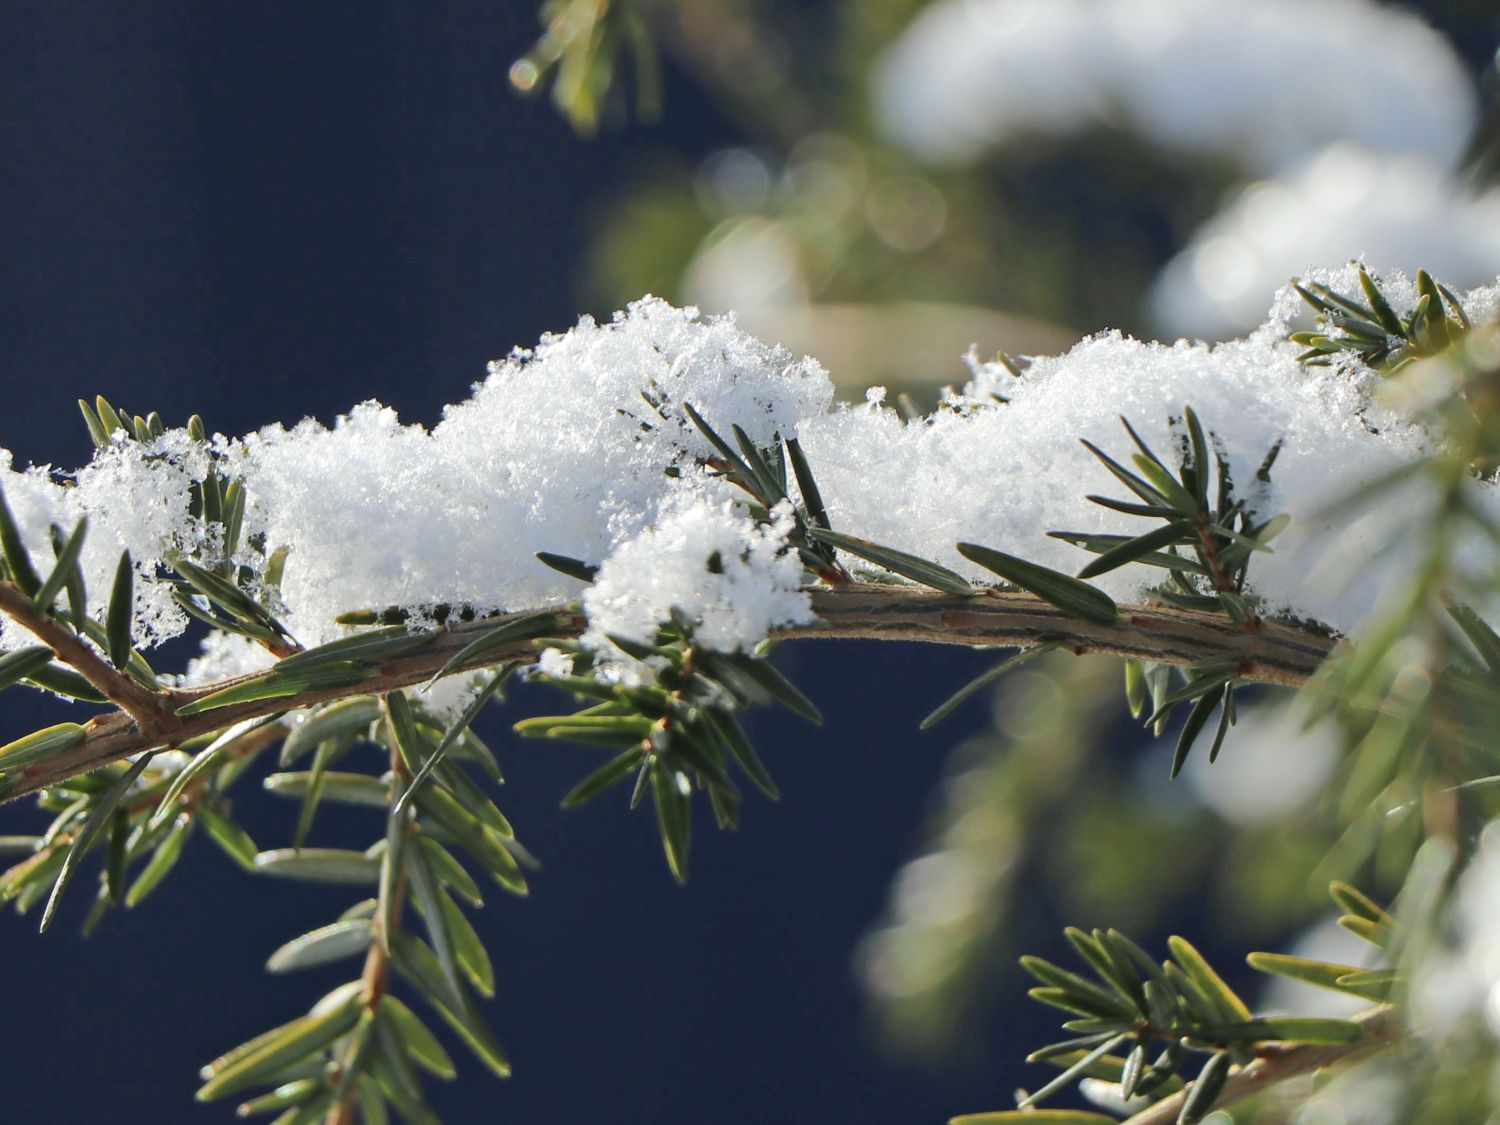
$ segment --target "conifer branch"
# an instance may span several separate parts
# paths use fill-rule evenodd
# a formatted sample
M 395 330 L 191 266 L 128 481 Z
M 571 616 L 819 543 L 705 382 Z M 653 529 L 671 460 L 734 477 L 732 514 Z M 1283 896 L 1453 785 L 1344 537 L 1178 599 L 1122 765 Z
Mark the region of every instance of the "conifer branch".
M 983 596 L 965 598 L 898 587 L 865 585 L 836 590 L 813 590 L 813 608 L 822 623 L 812 628 L 781 631 L 779 635 L 918 641 L 954 645 L 1028 647 L 1054 641 L 1078 654 L 1098 653 L 1179 666 L 1225 656 L 1237 660 L 1237 674 L 1246 680 L 1293 687 L 1304 685 L 1335 646 L 1332 638 L 1267 622 L 1259 633 L 1248 633 L 1224 615 L 1155 606 L 1121 606 L 1118 622 L 1107 626 L 1076 618 L 1032 595 L 991 590 Z
M 1052 642 L 1079 654 L 1100 653 L 1181 666 L 1213 658 L 1233 657 L 1244 680 L 1294 687 L 1305 683 L 1335 646 L 1329 637 L 1268 623 L 1258 633 L 1245 632 L 1224 616 L 1155 606 L 1122 607 L 1118 622 L 1108 626 L 1080 620 L 1029 594 L 993 591 L 968 598 L 913 588 L 867 584 L 809 591 L 818 624 L 775 630 L 777 638 L 893 640 L 967 646 L 1032 646 Z M 0 802 L 14 799 L 148 749 L 176 744 L 239 722 L 355 695 L 374 695 L 426 682 L 480 635 L 529 615 L 520 612 L 461 623 L 437 633 L 431 643 L 372 669 L 370 677 L 353 684 L 310 690 L 296 696 L 257 700 L 187 716 L 173 716 L 153 732 L 144 730 L 126 708 L 90 720 L 84 741 L 22 769 L 0 794 Z M 534 642 L 524 639 L 488 651 L 450 672 L 533 658 Z M 255 678 L 250 674 L 175 693 L 173 701 L 180 706 Z M 576 638 L 584 629 L 585 619 L 575 614 L 561 621 L 551 635 Z
M 1353 1021 L 1363 1026 L 1365 1034 L 1355 1041 L 1333 1044 L 1265 1044 L 1254 1061 L 1230 1074 L 1213 1105 L 1219 1109 L 1263 1093 L 1279 1083 L 1332 1066 L 1351 1063 L 1365 1058 L 1393 1044 L 1398 1030 L 1394 1009 L 1387 1004 L 1354 1016 Z M 1177 1122 L 1184 1102 L 1191 1092 L 1190 1088 L 1160 1101 L 1125 1120 L 1121 1125 L 1170 1125 Z

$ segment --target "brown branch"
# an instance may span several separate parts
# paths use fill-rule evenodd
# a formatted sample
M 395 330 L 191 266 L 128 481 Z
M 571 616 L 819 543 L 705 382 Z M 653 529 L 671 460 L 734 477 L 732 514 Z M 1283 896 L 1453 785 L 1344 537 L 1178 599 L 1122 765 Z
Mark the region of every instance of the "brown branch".
M 16 621 L 52 649 L 59 659 L 74 669 L 102 694 L 136 722 L 143 733 L 153 736 L 161 734 L 170 724 L 172 718 L 167 699 L 138 683 L 127 674 L 117 669 L 81 637 L 38 610 L 34 602 L 11 582 L 0 581 L 0 613 Z
M 179 744 L 240 722 L 357 695 L 374 695 L 425 682 L 479 634 L 529 614 L 512 614 L 463 623 L 436 634 L 431 644 L 374 668 L 370 677 L 353 685 L 308 691 L 295 697 L 272 698 L 214 709 L 197 715 L 172 717 L 169 733 L 156 739 L 142 733 L 130 716 L 118 711 L 95 717 L 87 723 L 85 740 L 54 756 L 21 769 L 16 777 L 0 781 L 0 802 L 11 800 L 161 744 Z M 530 641 L 520 641 L 490 653 L 465 667 L 480 667 L 534 657 L 537 652 Z M 174 693 L 178 707 L 210 694 L 258 678 L 265 673 L 252 673 Z M 558 636 L 575 636 L 582 632 L 583 620 L 577 617 L 571 625 L 557 630 Z
M 812 603 L 820 625 L 778 631 L 777 636 L 857 638 L 916 641 L 954 645 L 1028 647 L 1051 641 L 1060 642 L 1076 654 L 1099 653 L 1182 666 L 1218 656 L 1234 658 L 1243 679 L 1286 686 L 1302 686 L 1334 648 L 1334 640 L 1309 632 L 1266 623 L 1260 633 L 1249 634 L 1225 616 L 1153 606 L 1124 606 L 1115 625 L 1098 625 L 1075 618 L 1028 594 L 990 591 L 987 596 L 967 598 L 899 587 L 864 585 L 838 590 L 812 590 Z
M 1222 1108 L 1257 1095 L 1287 1080 L 1335 1065 L 1353 1063 L 1382 1050 L 1393 1042 L 1398 1030 L 1394 1011 L 1388 1004 L 1360 1013 L 1353 1020 L 1363 1026 L 1364 1034 L 1360 1039 L 1341 1044 L 1269 1044 L 1261 1048 L 1255 1060 L 1231 1073 L 1215 1103 L 1215 1108 Z M 1176 1122 L 1187 1094 L 1186 1090 L 1160 1101 L 1127 1119 L 1122 1125 L 1171 1125 Z
M 1301 686 L 1316 670 L 1335 645 L 1330 638 L 1267 623 L 1259 633 L 1245 633 L 1226 617 L 1168 608 L 1123 607 L 1117 624 L 1101 625 L 1081 621 L 1030 595 L 998 592 L 966 598 L 913 588 L 865 584 L 841 588 L 809 590 L 817 623 L 775 630 L 775 637 L 911 641 L 975 647 L 1029 647 L 1055 640 L 1077 654 L 1100 653 L 1183 666 L 1211 658 L 1232 657 L 1243 679 L 1286 686 Z M 373 669 L 370 678 L 352 685 L 311 691 L 293 698 L 257 700 L 186 717 L 172 716 L 164 731 L 144 733 L 129 714 L 116 712 L 91 719 L 84 741 L 46 760 L 36 762 L 0 784 L 0 801 L 14 799 L 147 749 L 182 742 L 238 722 L 350 696 L 378 694 L 425 682 L 475 637 L 527 614 L 510 614 L 458 624 L 435 635 L 431 643 Z M 491 666 L 536 655 L 532 641 L 520 641 L 475 660 L 471 667 Z M 241 676 L 173 694 L 178 705 L 257 677 Z M 559 637 L 577 637 L 585 621 L 576 615 L 553 632 Z

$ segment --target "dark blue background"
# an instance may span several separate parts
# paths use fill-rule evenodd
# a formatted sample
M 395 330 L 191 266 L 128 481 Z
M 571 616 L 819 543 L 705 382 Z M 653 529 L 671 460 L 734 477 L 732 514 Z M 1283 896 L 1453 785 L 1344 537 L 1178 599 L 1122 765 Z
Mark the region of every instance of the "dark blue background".
M 257 3 L 8 3 L 0 14 L 0 231 L 0 339 L 4 384 L 0 441 L 25 461 L 78 465 L 88 454 L 74 400 L 100 392 L 140 413 L 156 408 L 175 424 L 194 411 L 228 434 L 310 414 L 325 419 L 372 395 L 425 422 L 484 373 L 484 362 L 577 316 L 573 277 L 592 209 L 607 200 L 639 146 L 668 146 L 693 158 L 734 136 L 703 99 L 670 77 L 665 125 L 580 143 L 549 109 L 511 96 L 505 69 L 535 34 L 534 4 Z M 501 801 L 544 864 L 527 902 L 494 895 L 480 922 L 498 963 L 499 998 L 486 1009 L 516 1060 L 516 1078 L 496 1084 L 460 1054 L 461 1079 L 433 1095 L 450 1122 L 938 1122 L 953 1112 L 1002 1106 L 1021 1077 L 1014 1063 L 1043 1034 L 1030 1007 L 997 1014 L 993 1050 L 929 1071 L 878 1054 L 863 1031 L 850 950 L 883 906 L 888 876 L 913 845 L 929 790 L 959 729 L 918 737 L 915 720 L 981 659 L 964 653 L 807 645 L 786 653 L 786 667 L 826 709 L 829 734 L 777 717 L 753 729 L 787 796 L 779 806 L 751 799 L 739 836 L 718 836 L 699 818 L 692 884 L 679 890 L 667 876 L 648 816 L 629 816 L 618 798 L 566 815 L 556 801 L 595 759 L 585 751 L 514 745 L 499 714 L 486 721 L 512 780 Z M 343 976 L 267 978 L 259 964 L 277 944 L 341 910 L 338 893 L 246 878 L 200 837 L 169 884 L 141 910 L 111 914 L 88 943 L 77 936 L 84 893 L 44 939 L 30 918 L 0 917 L 0 1119 L 7 1123 L 226 1121 L 228 1107 L 192 1107 L 195 1068 L 223 1048 L 294 1015 Z M 237 810 L 265 848 L 288 840 L 292 810 L 248 795 Z M 10 738 L 44 715 L 7 699 L 0 734 Z M 6 832 L 36 819 L 19 805 L 3 810 Z

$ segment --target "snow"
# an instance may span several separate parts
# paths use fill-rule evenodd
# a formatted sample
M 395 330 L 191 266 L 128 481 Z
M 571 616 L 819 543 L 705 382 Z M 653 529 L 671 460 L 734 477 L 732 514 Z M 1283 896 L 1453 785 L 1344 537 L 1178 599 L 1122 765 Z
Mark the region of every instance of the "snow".
M 207 453 L 178 429 L 147 445 L 119 439 L 74 475 L 74 487 L 65 487 L 45 466 L 15 472 L 10 451 L 0 450 L 0 481 L 39 575 L 48 573 L 53 555 L 49 528 L 58 526 L 66 537 L 82 517 L 89 520 L 82 556 L 90 613 L 103 617 L 122 550 L 130 550 L 136 575 L 133 632 L 135 643 L 146 648 L 182 632 L 187 615 L 173 602 L 168 586 L 150 580 L 155 561 L 174 551 L 197 558 L 213 555 L 218 544 L 214 533 L 189 515 L 189 485 L 207 470 Z M 4 648 L 33 643 L 34 639 L 7 620 L 0 635 Z
M 256 570 L 265 560 L 248 542 L 288 551 L 280 587 L 262 594 L 294 636 L 310 646 L 347 633 L 334 619 L 349 610 L 402 605 L 423 625 L 441 604 L 513 612 L 583 600 L 592 642 L 608 649 L 607 634 L 646 640 L 676 609 L 694 622 L 699 643 L 724 651 L 749 649 L 775 628 L 809 621 L 806 576 L 788 543 L 789 514 L 755 525 L 737 489 L 702 466 L 712 448 L 682 410 L 690 402 L 727 438 L 736 422 L 761 446 L 778 434 L 800 437 L 836 529 L 929 557 L 982 582 L 994 578 L 957 554 L 957 541 L 976 541 L 1073 573 L 1090 558 L 1046 531 L 1139 533 L 1155 525 L 1087 502 L 1087 493 L 1119 495 L 1121 488 L 1079 441 L 1081 437 L 1128 461 L 1122 414 L 1165 459 L 1174 460 L 1183 408 L 1190 404 L 1223 446 L 1236 483 L 1262 518 L 1289 512 L 1292 529 L 1251 566 L 1251 589 L 1270 607 L 1355 632 L 1375 609 L 1382 587 L 1408 571 L 1423 541 L 1420 526 L 1375 514 L 1345 523 L 1330 513 L 1345 492 L 1423 456 L 1438 439 L 1417 422 L 1397 416 L 1374 391 L 1379 377 L 1354 363 L 1305 369 L 1283 337 L 1299 302 L 1285 290 L 1256 334 L 1221 345 L 1144 343 L 1112 332 L 1089 337 L 1062 356 L 1036 359 L 1020 379 L 999 365 L 975 364 L 972 381 L 931 417 L 906 423 L 874 393 L 862 405 L 834 405 L 830 379 L 817 363 L 752 339 L 732 321 L 646 298 L 605 324 L 590 320 L 505 359 L 433 428 L 403 424 L 389 408 L 365 402 L 328 427 L 312 421 L 214 441 L 223 474 L 242 481 L 249 499 L 237 562 Z M 185 629 L 157 567 L 175 552 L 211 565 L 223 549 L 215 530 L 188 512 L 188 484 L 206 465 L 206 452 L 178 430 L 147 446 L 121 439 L 73 475 L 42 468 L 19 471 L 0 453 L 0 483 L 38 563 L 49 557 L 48 526 L 91 517 L 84 563 L 92 609 L 102 612 L 120 550 L 128 546 L 137 565 L 136 642 L 151 646 Z M 188 674 L 191 683 L 257 667 L 266 657 L 238 641 L 214 641 Z M 1098 581 L 1120 602 L 1136 601 L 1161 573 L 1132 565 Z M 591 588 L 536 561 L 537 550 L 569 555 L 602 567 Z M 1398 312 L 1415 299 L 1411 280 L 1391 272 L 1384 283 Z M 1464 295 L 1476 315 L 1500 314 L 1500 288 Z M 1274 443 L 1282 445 L 1269 488 L 1253 487 L 1254 470 Z M 1315 275 L 1336 288 L 1355 289 L 1353 266 Z M 1497 508 L 1494 484 L 1475 484 L 1480 503 Z M 1323 573 L 1358 572 L 1358 582 L 1316 581 Z M 29 640 L 8 626 L 0 642 L 10 649 Z
M 800 589 L 803 565 L 784 540 L 792 526 L 791 507 L 783 501 L 772 514 L 772 523 L 759 528 L 728 501 L 689 496 L 677 501 L 660 522 L 619 545 L 606 559 L 582 603 L 591 626 L 583 639 L 590 646 L 622 656 L 608 638 L 612 635 L 640 642 L 652 642 L 658 627 L 676 609 L 694 623 L 694 640 L 712 650 L 733 651 L 750 647 L 779 625 L 813 622 L 809 595 Z
M 1058 569 L 1075 572 L 1090 556 L 1043 533 L 1052 530 L 1138 535 L 1153 525 L 1085 501 L 1086 493 L 1119 496 L 1124 490 L 1079 441 L 1086 438 L 1127 465 L 1131 447 L 1119 419 L 1126 416 L 1160 457 L 1172 459 L 1177 434 L 1170 422 L 1189 404 L 1225 447 L 1233 478 L 1244 492 L 1271 445 L 1282 442 L 1269 490 L 1255 504 L 1263 515 L 1292 514 L 1292 529 L 1251 567 L 1251 583 L 1272 609 L 1312 617 L 1349 632 L 1372 614 L 1382 588 L 1411 565 L 1410 551 L 1374 551 L 1387 522 L 1346 526 L 1326 510 L 1361 483 L 1421 456 L 1431 439 L 1425 431 L 1388 414 L 1372 399 L 1373 375 L 1348 368 L 1305 368 L 1296 362 L 1297 349 L 1280 339 L 1294 307 L 1283 293 L 1266 328 L 1249 338 L 1220 345 L 1146 343 L 1109 332 L 1087 338 L 1063 356 L 1038 359 L 1019 381 L 999 364 L 980 366 L 961 401 L 985 404 L 999 390 L 1010 403 L 939 414 L 921 425 L 905 425 L 891 412 L 869 406 L 842 410 L 802 426 L 802 443 L 814 465 L 835 527 L 935 559 L 977 581 L 988 574 L 956 553 L 958 540 L 979 541 Z M 1333 544 L 1367 562 L 1358 583 L 1311 587 L 1306 572 Z M 1153 573 L 1131 565 L 1102 576 L 1096 583 L 1121 602 L 1137 599 Z M 1409 309 L 1414 291 L 1409 280 L 1396 276 L 1390 290 L 1396 309 Z M 1353 268 L 1316 275 L 1344 291 L 1357 291 Z
M 1337 767 L 1341 750 L 1337 732 L 1328 723 L 1309 727 L 1305 711 L 1278 701 L 1267 700 L 1239 706 L 1235 732 L 1216 761 L 1210 763 L 1208 753 L 1190 755 L 1183 773 L 1199 801 L 1224 820 L 1239 827 L 1265 824 L 1285 819 L 1320 796 Z
M 1257 173 L 1278 170 L 1332 141 L 1348 138 L 1382 150 L 1413 152 L 1448 165 L 1461 153 L 1474 124 L 1476 99 L 1462 62 L 1443 37 L 1410 11 L 1360 0 L 993 0 L 942 0 L 923 9 L 878 65 L 872 95 L 877 119 L 891 138 L 919 158 L 941 163 L 970 161 L 988 147 L 1027 133 L 1064 135 L 1098 124 L 1120 123 L 1167 147 L 1227 154 Z
M 252 435 L 232 453 L 252 481 L 246 529 L 266 532 L 268 543 L 292 545 L 282 586 L 287 624 L 297 636 L 314 641 L 331 639 L 330 619 L 350 608 L 465 603 L 484 608 L 536 608 L 578 597 L 581 587 L 535 560 L 542 549 L 597 564 L 617 544 L 649 527 L 680 480 L 665 474 L 711 452 L 707 442 L 681 408 L 687 402 L 727 437 L 736 422 L 763 445 L 778 431 L 792 433 L 797 419 L 828 409 L 832 387 L 817 364 L 755 340 L 726 319 L 712 319 L 647 298 L 605 325 L 586 317 L 574 329 L 492 365 L 489 376 L 433 430 L 401 425 L 390 409 L 365 403 L 329 429 L 312 422 Z M 647 390 L 665 405 L 660 413 L 641 396 Z

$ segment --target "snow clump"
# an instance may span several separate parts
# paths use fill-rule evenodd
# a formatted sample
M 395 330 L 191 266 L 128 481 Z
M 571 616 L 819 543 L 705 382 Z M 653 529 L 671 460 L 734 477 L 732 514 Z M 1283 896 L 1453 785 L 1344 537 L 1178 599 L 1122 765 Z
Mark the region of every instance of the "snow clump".
M 727 500 L 714 501 L 686 496 L 657 524 L 619 545 L 604 563 L 582 602 L 590 624 L 583 641 L 597 649 L 621 655 L 609 637 L 651 643 L 659 625 L 676 613 L 692 623 L 695 642 L 717 651 L 745 650 L 766 637 L 774 626 L 813 622 L 809 595 L 801 589 L 802 563 L 784 540 L 793 527 L 790 505 L 784 501 L 773 511 L 771 523 L 759 527 Z

